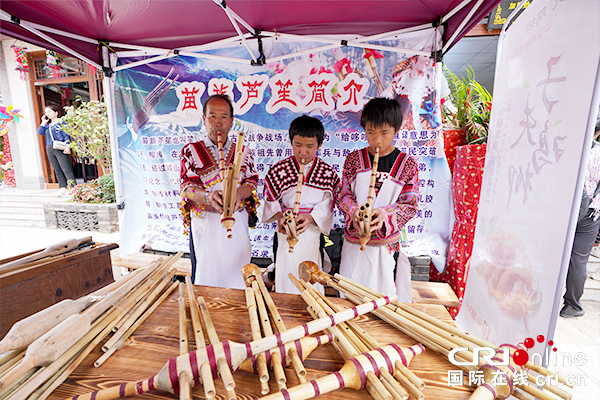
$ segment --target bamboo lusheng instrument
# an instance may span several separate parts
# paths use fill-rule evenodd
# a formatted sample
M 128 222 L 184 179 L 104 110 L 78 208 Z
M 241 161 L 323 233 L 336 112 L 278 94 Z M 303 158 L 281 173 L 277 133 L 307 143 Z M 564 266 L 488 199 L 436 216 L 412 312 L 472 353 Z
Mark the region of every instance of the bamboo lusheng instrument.
M 424 394 L 420 391 L 424 389 L 425 385 L 416 375 L 401 363 L 397 362 L 395 366 L 396 370 L 393 377 L 389 376 L 384 373 L 384 384 L 387 380 L 386 388 L 393 394 L 392 390 L 395 390 L 404 399 L 408 398 L 408 394 L 400 387 L 396 387 L 397 382 L 392 382 L 392 378 L 396 378 L 415 398 L 420 400 L 424 399 Z M 326 297 L 318 291 L 309 283 L 304 281 L 298 281 L 290 277 L 301 291 L 306 288 L 308 293 L 312 295 L 318 302 L 322 304 L 326 312 L 330 313 L 340 311 L 340 307 L 336 306 Z M 352 331 L 346 334 L 356 335 L 357 339 L 366 346 L 368 351 L 381 347 L 381 344 L 362 329 L 353 321 L 349 321 L 339 325 L 342 327 L 345 325 Z M 309 261 L 302 264 L 310 263 L 315 265 L 311 266 L 305 266 L 306 269 L 315 268 L 319 272 L 318 267 L 313 263 Z
M 282 332 L 287 329 L 271 296 L 262 279 L 262 276 L 258 267 L 254 264 L 246 264 L 242 269 L 242 275 L 247 285 L 252 286 L 254 281 L 256 282 L 271 314 L 277 331 Z M 292 365 L 300 383 L 306 383 L 306 371 L 298 354 L 294 348 L 291 348 L 287 353 L 291 360 Z M 284 353 L 283 362 L 285 359 L 285 351 Z
M 367 382 L 367 373 L 372 372 L 379 378 L 381 369 L 387 369 L 391 374 L 393 371 L 393 364 L 397 361 L 406 359 L 406 365 L 410 362 L 414 356 L 422 353 L 424 349 L 422 345 L 416 345 L 409 348 L 402 348 L 394 344 L 389 344 L 378 349 L 349 358 L 344 364 L 340 371 L 278 393 L 261 398 L 261 400 L 305 400 L 343 388 L 348 388 L 356 390 L 362 390 L 366 388 Z
M 254 291 L 252 288 L 248 287 L 245 289 L 246 303 L 250 321 L 252 338 L 254 340 L 258 340 L 262 338 Z M 261 394 L 268 394 L 270 390 L 268 383 L 269 377 L 266 359 L 264 353 L 260 353 L 256 358 L 255 366 L 258 373 L 261 387 Z M 247 358 L 244 362 L 248 361 Z
M 295 199 L 293 210 L 286 210 L 283 215 L 284 217 L 284 226 L 287 236 L 287 240 L 289 247 L 289 252 L 293 254 L 294 248 L 298 241 L 297 226 L 298 226 L 297 221 L 301 200 L 301 193 L 304 180 L 304 159 L 301 159 L 299 163 L 298 178 L 296 190 Z
M 221 224 L 227 231 L 227 237 L 231 239 L 232 237 L 232 228 L 235 223 L 234 213 L 236 210 L 234 209 L 237 191 L 237 185 L 243 159 L 243 152 L 244 132 L 240 131 L 238 134 L 236 144 L 235 143 L 236 149 L 233 165 L 226 169 L 222 157 L 222 143 L 219 152 L 222 177 L 222 190 L 223 210 L 221 214 Z M 222 135 L 218 135 L 219 139 Z
M 337 342 L 334 342 L 334 346 L 343 357 L 344 359 L 382 347 L 376 341 L 368 336 L 364 331 L 357 328 L 356 331 L 363 333 L 361 338 L 350 327 L 354 324 L 350 321 L 339 324 L 338 326 L 330 328 L 336 335 Z M 367 383 L 366 388 L 374 399 L 400 399 L 407 400 L 408 394 L 398 383 L 388 371 L 381 370 L 381 381 L 377 379 L 377 376 L 372 372 L 367 373 Z M 316 318 L 324 313 L 329 315 L 335 312 L 323 295 L 314 288 L 311 284 L 304 281 L 299 281 L 291 274 L 287 275 L 301 292 L 301 295 L 309 307 L 309 312 Z M 420 400 L 424 398 L 423 394 L 416 390 L 415 397 Z M 362 339 L 367 338 L 374 345 L 370 349 L 367 342 Z M 395 367 L 391 367 L 392 371 Z
M 120 317 L 120 309 L 114 308 L 95 321 L 91 330 L 81 339 L 55 361 L 47 367 L 38 375 L 20 387 L 11 395 L 10 400 L 29 399 L 31 394 L 46 386 L 46 382 L 50 382 L 48 386 L 40 397 L 40 400 L 47 398 L 77 367 L 89 354 L 110 332 L 116 318 Z M 161 298 L 162 302 L 173 290 L 177 288 L 177 284 L 173 283 Z M 67 369 L 63 371 L 64 365 L 68 365 Z M 152 312 L 148 309 L 147 315 Z M 152 307 L 158 307 L 156 303 Z
M 98 300 L 107 293 L 126 283 L 130 278 L 138 274 L 140 270 L 135 270 L 137 271 L 120 280 L 112 283 L 90 294 L 75 300 L 67 299 L 55 304 L 40 311 L 15 323 L 0 342 L 0 355 L 10 350 L 23 349 L 27 346 L 71 315 L 79 313 Z
M 179 355 L 189 354 L 187 317 L 186 310 L 186 304 L 184 292 L 185 290 L 185 283 L 181 282 L 179 284 L 179 296 L 178 300 L 179 310 L 179 340 L 180 348 Z M 184 370 L 179 374 L 180 390 L 179 396 L 180 400 L 192 400 L 191 385 L 191 374 Z
M 92 327 L 92 322 L 103 314 L 108 309 L 119 302 L 126 294 L 155 270 L 151 268 L 146 268 L 125 284 L 107 295 L 101 300 L 80 314 L 73 314 L 29 345 L 24 358 L 19 364 L 0 379 L 0 388 L 21 376 L 28 370 L 36 367 L 49 365 L 58 358 L 89 332 Z M 182 254 L 182 251 L 163 264 L 160 268 L 168 269 Z
M 512 355 L 516 347 L 509 345 L 501 345 L 499 348 L 465 333 L 441 321 L 437 320 L 402 303 L 394 302 L 392 304 L 374 312 L 378 316 L 408 335 L 420 341 L 437 353 L 446 357 L 453 348 L 460 347 L 467 347 L 470 351 L 462 351 L 457 353 L 457 358 L 467 361 L 473 360 L 473 342 L 478 346 L 489 347 L 497 349 L 507 348 L 511 354 L 510 359 L 511 367 L 501 367 L 499 373 L 506 377 L 507 384 L 503 385 L 495 385 L 493 381 L 494 372 L 489 372 L 497 366 L 489 367 L 484 359 L 479 359 L 479 366 L 486 378 L 485 384 L 480 386 L 473 394 L 471 398 L 478 400 L 500 398 L 513 394 L 516 387 L 538 398 L 546 400 L 553 399 L 548 394 L 534 387 L 527 385 L 512 385 L 512 378 L 516 372 L 521 372 L 522 368 L 516 365 L 512 360 Z M 376 292 L 338 274 L 332 279 L 326 279 L 320 271 L 319 283 L 328 282 L 345 294 L 348 299 L 354 302 L 361 302 L 376 296 Z M 545 385 L 544 387 L 561 398 L 570 399 L 572 394 L 550 385 Z M 537 372 L 547 376 L 555 374 L 539 366 L 533 366 Z M 474 366 L 459 366 L 469 371 L 478 369 Z M 528 379 L 533 380 L 532 376 L 528 374 Z M 527 363 L 524 368 L 529 368 Z
M 178 373 L 184 369 L 192 373 L 195 387 L 200 383 L 197 366 L 209 361 L 214 376 L 217 372 L 216 360 L 222 357 L 226 358 L 231 369 L 236 369 L 245 359 L 279 346 L 283 343 L 287 343 L 310 335 L 338 323 L 343 322 L 383 306 L 394 300 L 397 296 L 391 296 L 369 302 L 318 320 L 312 321 L 290 329 L 284 332 L 255 341 L 243 344 L 230 341 L 224 341 L 216 345 L 209 345 L 204 349 L 198 350 L 170 359 L 158 374 L 146 380 L 121 385 L 74 397 L 73 400 L 89 400 L 93 398 L 97 400 L 109 400 L 144 393 L 151 390 L 161 390 L 170 392 L 178 395 L 179 389 Z
M 76 248 L 81 244 L 92 241 L 91 235 L 80 239 L 71 239 L 58 243 L 49 246 L 45 249 L 41 251 L 24 257 L 4 264 L 0 265 L 0 273 L 4 273 L 13 270 L 17 267 L 21 267 L 30 262 L 38 260 L 42 258 L 63 254 Z
M 196 300 L 192 283 L 190 276 L 186 276 L 185 280 L 188 294 L 188 299 L 192 321 L 196 349 L 201 349 L 206 347 L 202 326 L 199 307 L 197 300 Z M 212 399 L 216 394 L 211 368 L 208 362 L 205 362 L 200 365 L 200 379 L 202 383 L 206 399 Z
M 236 395 L 234 390 L 235 386 L 235 382 L 233 378 L 232 373 L 235 369 L 229 364 L 225 354 L 216 357 L 216 366 L 226 391 L 226 400 L 236 400 Z M 220 343 L 216 330 L 214 326 L 203 297 L 197 297 L 197 300 L 204 325 L 206 329 L 209 340 L 212 346 L 219 345 Z M 216 377 L 215 371 L 213 368 L 213 377 Z
M 375 197 L 375 186 L 378 167 L 379 155 L 379 148 L 377 148 L 374 157 L 368 195 L 366 203 L 360 206 L 358 217 L 359 223 L 360 249 L 364 251 L 366 245 L 371 237 L 371 226 L 373 202 Z
M 101 348 L 104 354 L 94 362 L 94 367 L 99 367 L 113 354 L 123 346 L 124 342 L 137 328 L 141 323 L 137 323 L 143 315 L 150 309 L 155 310 L 152 304 L 160 303 L 165 300 L 161 293 L 164 295 L 164 289 L 170 282 L 172 278 L 177 272 L 177 270 L 172 269 L 165 273 L 155 283 L 149 280 L 145 283 L 150 283 L 152 287 L 145 289 L 140 288 L 139 303 L 135 309 L 129 310 L 131 313 L 124 314 L 124 309 L 117 321 L 120 327 L 114 334 Z M 151 293 L 146 293 L 151 289 Z M 149 314 L 143 318 L 149 317 Z

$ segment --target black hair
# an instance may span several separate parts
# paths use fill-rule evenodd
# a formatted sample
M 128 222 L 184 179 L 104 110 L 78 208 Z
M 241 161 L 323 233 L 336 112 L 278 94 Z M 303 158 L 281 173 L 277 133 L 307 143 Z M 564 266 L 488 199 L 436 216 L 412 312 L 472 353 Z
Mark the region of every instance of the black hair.
M 317 118 L 306 115 L 303 115 L 293 120 L 290 125 L 289 132 L 290 144 L 295 136 L 308 137 L 316 137 L 319 147 L 323 143 L 325 130 L 321 121 Z
M 371 123 L 374 128 L 378 128 L 386 124 L 394 127 L 395 131 L 398 131 L 402 124 L 403 119 L 401 107 L 397 101 L 393 99 L 383 98 L 373 98 L 365 105 L 361 113 L 360 124 L 365 130 L 367 123 Z
M 206 116 L 207 108 L 208 105 L 210 101 L 216 98 L 219 98 L 226 101 L 228 103 L 230 110 L 230 115 L 233 119 L 234 114 L 234 110 L 232 102 L 228 95 L 224 94 L 216 94 L 209 96 L 203 106 L 203 115 Z
M 52 104 L 49 104 L 45 106 L 44 109 L 48 108 L 52 110 L 58 114 L 58 117 L 62 116 L 61 115 L 61 111 L 60 107 L 57 106 Z

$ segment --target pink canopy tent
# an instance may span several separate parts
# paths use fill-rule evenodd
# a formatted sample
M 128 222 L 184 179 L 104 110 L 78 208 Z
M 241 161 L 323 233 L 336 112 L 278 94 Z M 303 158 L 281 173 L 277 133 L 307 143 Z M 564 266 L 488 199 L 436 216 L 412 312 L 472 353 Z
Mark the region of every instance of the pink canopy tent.
M 359 36 L 367 39 L 386 34 L 440 25 L 445 28 L 443 37 L 444 47 L 440 49 L 443 54 L 488 13 L 500 0 L 407 0 L 369 1 L 363 0 L 323 1 L 223 0 L 167 1 L 145 0 L 42 0 L 38 1 L 2 0 L 0 7 L 0 28 L 6 35 L 77 57 L 97 67 L 109 65 L 106 60 L 107 51 L 122 52 L 142 51 L 155 56 L 176 50 L 202 52 L 204 46 L 233 37 L 245 44 L 252 60 L 259 56 L 253 53 L 247 43 L 260 32 L 316 37 L 326 35 L 349 35 L 349 41 Z

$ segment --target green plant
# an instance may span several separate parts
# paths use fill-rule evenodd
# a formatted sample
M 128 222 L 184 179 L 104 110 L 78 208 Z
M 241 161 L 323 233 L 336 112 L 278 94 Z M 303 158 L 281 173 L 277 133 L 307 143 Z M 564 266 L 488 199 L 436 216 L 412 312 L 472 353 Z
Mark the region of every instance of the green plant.
M 116 200 L 114 185 L 114 178 L 113 174 L 107 174 L 88 183 L 79 184 L 72 188 L 70 193 L 74 202 L 85 203 L 114 203 Z
M 442 110 L 444 119 L 444 129 L 456 129 L 464 131 L 467 144 L 485 143 L 487 140 L 489 123 L 492 104 L 492 96 L 487 89 L 475 80 L 475 75 L 473 70 L 470 66 L 466 68 L 466 76 L 459 77 L 444 66 L 444 74 L 448 82 L 451 92 L 442 106 Z
M 76 101 L 77 106 L 65 106 L 66 115 L 59 120 L 63 123 L 63 129 L 72 139 L 70 147 L 74 152 L 76 156 L 82 159 L 90 159 L 100 163 L 106 172 L 112 172 L 108 117 L 105 103 L 93 100 L 89 102 L 85 102 L 78 96 Z

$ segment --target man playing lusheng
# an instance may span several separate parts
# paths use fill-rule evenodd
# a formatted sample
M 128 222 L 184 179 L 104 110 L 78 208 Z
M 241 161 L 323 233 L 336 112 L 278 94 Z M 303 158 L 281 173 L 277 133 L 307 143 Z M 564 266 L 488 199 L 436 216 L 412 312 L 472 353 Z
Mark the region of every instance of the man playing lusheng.
M 232 165 L 237 145 L 227 138 L 233 122 L 233 106 L 227 95 L 213 95 L 208 98 L 203 109 L 203 121 L 208 136 L 202 141 L 191 143 L 183 147 L 181 154 L 181 167 L 180 182 L 183 199 L 182 208 L 184 223 L 190 226 L 190 250 L 192 258 L 192 280 L 194 284 L 242 289 L 245 285 L 240 270 L 243 266 L 251 261 L 251 248 L 249 236 L 249 213 L 255 213 L 257 203 L 255 193 L 258 177 L 255 171 L 253 157 L 248 148 L 244 147 L 234 210 L 235 223 L 232 229 L 233 238 L 228 240 L 226 230 L 221 226 L 220 217 L 223 202 L 218 157 L 218 135 L 222 137 L 224 158 L 227 165 Z
M 277 236 L 278 246 L 276 256 L 275 290 L 279 293 L 300 293 L 288 277 L 288 272 L 297 277 L 298 265 L 304 261 L 313 261 L 321 268 L 320 241 L 320 233 L 329 234 L 333 219 L 333 209 L 335 193 L 339 185 L 339 177 L 334 169 L 316 156 L 317 150 L 322 144 L 324 136 L 324 128 L 321 122 L 316 118 L 304 115 L 293 120 L 288 131 L 294 155 L 273 165 L 266 175 L 264 193 L 265 205 L 262 217 L 263 222 L 278 221 Z M 299 215 L 297 219 L 298 241 L 295 246 L 293 253 L 289 253 L 289 246 L 283 223 L 283 212 L 294 209 L 300 162 L 304 163 L 304 178 L 301 193 Z
M 418 211 L 418 174 L 416 160 L 411 156 L 401 152 L 393 146 L 393 140 L 402 123 L 402 114 L 398 101 L 382 98 L 376 98 L 369 101 L 363 109 L 360 122 L 366 133 L 369 146 L 360 150 L 356 150 L 349 154 L 345 161 L 340 192 L 337 205 L 344 214 L 346 225 L 340 268 L 341 274 L 385 295 L 398 294 L 398 301 L 411 302 L 410 265 L 407 257 L 400 252 L 401 229 Z M 358 219 L 360 205 L 366 203 L 370 184 L 373 159 L 377 148 L 380 155 L 376 180 L 371 226 L 371 237 L 364 251 L 360 251 L 360 239 Z M 399 252 L 398 263 L 394 259 L 394 252 Z M 393 271 L 396 265 L 395 286 Z

